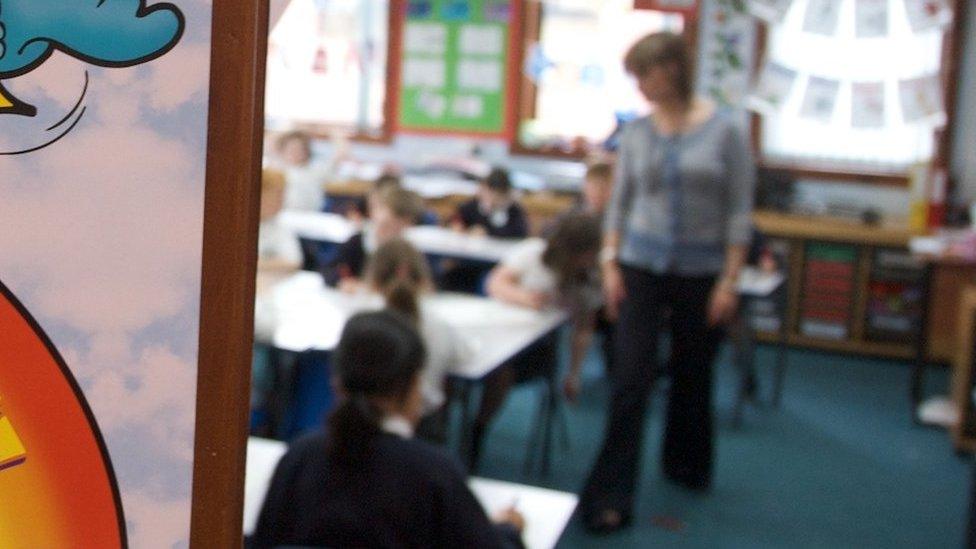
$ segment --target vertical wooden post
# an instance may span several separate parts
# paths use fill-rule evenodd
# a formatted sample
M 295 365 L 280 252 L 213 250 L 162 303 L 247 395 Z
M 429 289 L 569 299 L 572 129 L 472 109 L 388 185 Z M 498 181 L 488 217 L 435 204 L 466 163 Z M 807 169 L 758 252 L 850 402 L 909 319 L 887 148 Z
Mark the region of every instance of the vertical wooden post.
M 242 543 L 242 518 L 251 353 L 253 333 L 253 311 L 259 200 L 259 183 L 263 138 L 263 112 L 268 16 L 267 0 L 213 0 L 212 51 L 204 229 L 199 361 L 191 531 L 191 547 L 200 549 L 241 547 Z

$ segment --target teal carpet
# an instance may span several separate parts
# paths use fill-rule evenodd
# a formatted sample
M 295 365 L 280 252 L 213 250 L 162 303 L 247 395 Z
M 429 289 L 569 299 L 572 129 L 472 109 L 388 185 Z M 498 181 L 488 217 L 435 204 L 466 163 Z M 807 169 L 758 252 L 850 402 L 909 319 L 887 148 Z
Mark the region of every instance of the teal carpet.
M 730 423 L 735 376 L 726 355 L 717 367 L 716 409 L 718 433 L 716 474 L 711 494 L 695 495 L 662 481 L 658 467 L 664 400 L 663 388 L 656 392 L 648 422 L 640 489 L 633 528 L 607 537 L 591 537 L 575 520 L 563 536 L 560 547 L 841 548 L 957 548 L 962 546 L 970 482 L 970 461 L 955 455 L 947 432 L 912 426 L 908 409 L 907 388 L 909 369 L 906 364 L 792 350 L 781 408 L 747 406 L 743 425 L 737 430 Z M 535 387 L 516 388 L 489 434 L 479 475 L 571 491 L 580 489 L 602 439 L 607 402 L 607 388 L 599 361 L 593 357 L 586 363 L 583 401 L 567 410 L 571 448 L 556 450 L 552 472 L 547 479 L 523 476 L 523 459 L 537 395 Z M 762 348 L 756 354 L 762 392 L 768 390 L 773 351 Z M 930 375 L 929 389 L 944 391 L 948 380 L 945 371 Z M 651 519 L 662 516 L 676 519 L 666 528 L 658 527 Z

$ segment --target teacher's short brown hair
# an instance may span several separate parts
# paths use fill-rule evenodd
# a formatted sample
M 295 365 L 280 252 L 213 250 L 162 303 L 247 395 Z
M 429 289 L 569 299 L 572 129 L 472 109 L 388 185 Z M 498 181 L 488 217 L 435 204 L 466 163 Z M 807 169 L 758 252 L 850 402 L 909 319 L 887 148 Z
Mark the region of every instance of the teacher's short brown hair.
M 671 32 L 657 32 L 645 36 L 632 45 L 625 55 L 624 60 L 624 67 L 627 72 L 639 78 L 644 76 L 651 68 L 670 64 L 674 69 L 675 73 L 674 85 L 679 94 L 687 101 L 691 100 L 693 93 L 693 66 L 685 39 L 679 35 Z

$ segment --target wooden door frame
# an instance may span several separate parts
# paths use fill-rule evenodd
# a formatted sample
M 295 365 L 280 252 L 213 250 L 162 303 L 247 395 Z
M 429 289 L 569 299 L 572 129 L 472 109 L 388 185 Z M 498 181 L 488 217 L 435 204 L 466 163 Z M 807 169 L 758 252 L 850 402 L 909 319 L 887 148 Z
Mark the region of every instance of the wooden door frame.
M 213 0 L 211 62 L 204 225 L 195 442 L 190 548 L 241 547 L 245 464 L 248 427 L 250 372 L 253 332 L 253 315 L 264 116 L 264 89 L 269 7 L 267 0 Z

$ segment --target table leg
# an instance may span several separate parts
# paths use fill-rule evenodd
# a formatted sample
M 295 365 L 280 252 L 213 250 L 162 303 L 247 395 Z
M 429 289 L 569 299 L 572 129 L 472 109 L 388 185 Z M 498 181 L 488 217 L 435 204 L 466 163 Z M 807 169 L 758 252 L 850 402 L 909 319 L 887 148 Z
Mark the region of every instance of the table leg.
M 921 291 L 920 301 L 921 305 L 920 316 L 917 327 L 915 355 L 913 359 L 909 392 L 912 422 L 919 425 L 918 409 L 923 399 L 924 387 L 927 364 L 927 357 L 928 335 L 927 324 L 929 312 L 929 301 L 931 296 L 932 274 L 932 265 L 926 262 L 922 270 Z
M 272 347 L 270 354 L 271 367 L 274 373 L 274 381 L 266 405 L 269 417 L 267 431 L 269 435 L 276 439 L 281 440 L 285 438 L 287 426 L 286 422 L 293 399 L 296 371 L 297 354 Z

